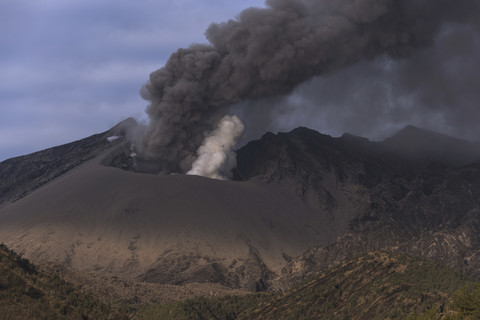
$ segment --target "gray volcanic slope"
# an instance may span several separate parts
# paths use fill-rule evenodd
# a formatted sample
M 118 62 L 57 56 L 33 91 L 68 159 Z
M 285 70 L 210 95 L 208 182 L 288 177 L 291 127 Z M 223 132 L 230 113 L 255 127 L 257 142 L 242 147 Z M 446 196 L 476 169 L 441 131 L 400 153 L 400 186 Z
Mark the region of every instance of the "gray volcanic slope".
M 163 283 L 216 282 L 232 287 L 243 287 L 254 290 L 263 289 L 267 280 L 280 271 L 289 259 L 314 245 L 330 243 L 347 228 L 343 220 L 334 220 L 311 208 L 290 190 L 295 186 L 287 180 L 268 184 L 254 180 L 243 182 L 219 181 L 193 176 L 172 175 L 168 176 L 134 173 L 99 165 L 106 152 L 82 164 L 18 201 L 0 209 L 0 240 L 14 250 L 35 261 L 61 263 L 79 270 L 102 272 L 130 279 Z M 352 211 L 344 208 L 347 214 Z
M 63 145 L 47 149 L 23 156 L 13 158 L 0 162 L 0 207 L 5 205 L 6 203 L 13 202 L 23 197 L 57 177 L 65 173 L 86 161 L 95 157 L 107 149 L 111 149 L 125 143 L 126 137 L 129 130 L 138 125 L 134 119 L 130 118 L 121 122 L 109 130 L 99 134 Z M 119 137 L 114 141 L 107 139 L 113 136 Z
M 138 161 L 130 156 L 130 149 L 124 135 L 113 144 L 103 142 L 114 130 L 70 144 L 0 163 L 3 188 L 7 192 L 0 212 L 0 240 L 16 251 L 37 262 L 58 263 L 80 271 L 91 271 L 132 280 L 160 283 L 212 282 L 235 288 L 262 290 L 272 286 L 286 286 L 347 259 L 371 250 L 398 250 L 440 262 L 480 279 L 480 142 L 465 141 L 413 127 L 408 127 L 388 139 L 379 143 L 350 135 L 334 138 L 306 128 L 298 128 L 288 133 L 268 134 L 238 150 L 235 177 L 238 181 L 221 181 L 192 176 L 146 174 L 132 171 L 149 171 L 151 163 Z M 29 193 L 18 201 L 10 202 Z

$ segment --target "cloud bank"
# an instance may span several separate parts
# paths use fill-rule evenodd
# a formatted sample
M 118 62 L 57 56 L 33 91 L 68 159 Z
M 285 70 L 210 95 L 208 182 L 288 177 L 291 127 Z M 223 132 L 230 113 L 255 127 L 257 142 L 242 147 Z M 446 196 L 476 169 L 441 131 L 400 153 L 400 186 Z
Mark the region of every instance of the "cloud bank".
M 235 108 L 246 123 L 247 132 L 252 127 L 267 129 L 281 118 L 276 111 L 288 113 L 286 106 L 293 108 L 290 118 L 312 107 L 311 113 L 337 114 L 336 120 L 342 123 L 341 128 L 354 119 L 363 125 L 352 125 L 353 130 L 360 127 L 366 128 L 368 120 L 379 114 L 390 115 L 399 124 L 403 108 L 415 108 L 414 113 L 421 115 L 425 108 L 432 107 L 458 111 L 460 107 L 454 104 L 457 94 L 454 87 L 442 92 L 438 91 L 442 86 L 448 87 L 448 83 L 441 83 L 448 75 L 435 76 L 445 54 L 455 55 L 455 48 L 461 46 L 476 46 L 475 40 L 453 36 L 441 54 L 424 48 L 435 46 L 437 37 L 458 25 L 478 33 L 479 2 L 474 0 L 320 0 L 268 0 L 265 8 L 250 8 L 243 11 L 236 18 L 223 23 L 210 25 L 206 32 L 209 45 L 193 45 L 186 49 L 180 49 L 173 53 L 163 68 L 151 73 L 149 81 L 142 90 L 142 96 L 150 102 L 147 111 L 151 123 L 138 146 L 143 157 L 158 160 L 160 172 L 188 172 L 196 157 L 196 152 L 208 134 L 224 114 Z M 298 89 L 299 84 L 316 82 L 316 76 L 325 79 L 338 77 L 330 93 L 323 89 L 330 86 L 326 79 L 323 88 L 305 86 Z M 333 107 L 325 104 L 329 99 L 332 103 L 343 100 L 352 105 L 344 109 L 343 120 L 338 118 L 339 110 L 331 111 Z M 373 101 L 387 101 L 394 98 L 404 99 L 405 103 L 392 102 L 379 108 L 378 103 L 367 106 L 369 92 Z M 358 79 L 349 79 L 345 84 L 337 82 L 346 69 L 353 69 Z M 377 71 L 379 76 L 364 83 L 360 76 Z M 362 61 L 375 61 L 376 68 L 366 68 Z M 467 98 L 463 108 L 469 108 L 469 102 L 475 107 L 477 102 Z M 413 100 L 422 102 L 422 106 L 413 106 Z M 316 95 L 313 91 L 323 91 L 325 95 Z M 355 102 L 360 100 L 363 105 L 358 108 Z M 479 88 L 476 81 L 471 87 Z M 291 99 L 285 103 L 285 95 Z

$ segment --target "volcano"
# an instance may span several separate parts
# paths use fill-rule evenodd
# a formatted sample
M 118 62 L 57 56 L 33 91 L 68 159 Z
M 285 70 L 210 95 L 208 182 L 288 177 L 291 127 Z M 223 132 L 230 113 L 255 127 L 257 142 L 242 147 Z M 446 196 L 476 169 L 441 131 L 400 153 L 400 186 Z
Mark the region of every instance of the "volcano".
M 255 291 L 286 287 L 335 264 L 367 251 L 384 249 L 401 251 L 437 261 L 477 278 L 480 262 L 480 152 L 479 143 L 458 139 L 410 126 L 384 141 L 376 142 L 348 134 L 336 138 L 305 128 L 298 128 L 288 133 L 269 133 L 237 150 L 237 167 L 233 170 L 234 181 L 220 181 L 197 176 L 152 174 L 139 172 L 135 156 L 129 152 L 128 129 L 137 125 L 131 118 L 106 132 L 72 143 L 1 162 L 0 240 L 12 249 L 37 263 L 61 265 L 72 270 L 116 277 L 130 281 L 167 284 L 216 283 L 229 288 L 242 288 Z

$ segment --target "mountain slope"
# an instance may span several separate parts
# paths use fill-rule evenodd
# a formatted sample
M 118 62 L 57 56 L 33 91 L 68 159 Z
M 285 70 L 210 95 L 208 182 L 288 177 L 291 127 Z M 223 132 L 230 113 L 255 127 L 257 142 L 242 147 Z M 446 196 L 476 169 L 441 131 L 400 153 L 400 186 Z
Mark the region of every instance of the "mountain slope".
M 0 319 L 14 320 L 19 319 L 126 319 L 127 317 L 115 311 L 104 303 L 90 295 L 82 292 L 73 286 L 54 275 L 43 272 L 26 260 L 19 257 L 3 245 L 0 245 L 0 311 Z
M 441 262 L 478 278 L 480 240 L 479 236 L 480 184 L 480 162 L 475 162 L 478 152 L 478 143 L 466 141 L 411 127 L 407 127 L 393 137 L 382 142 L 371 142 L 365 139 L 348 135 L 338 138 L 333 138 L 305 128 L 298 128 L 287 134 L 266 134 L 260 140 L 249 143 L 238 152 L 237 180 L 256 179 L 269 182 L 290 179 L 296 182 L 298 196 L 308 202 L 317 202 L 319 207 L 331 213 L 332 219 L 342 219 L 349 224 L 349 230 L 334 242 L 326 246 L 314 248 L 294 259 L 284 270 L 281 278 L 290 284 L 313 274 L 321 272 L 342 261 L 367 251 L 383 249 L 399 250 Z M 346 202 L 352 210 L 354 215 L 342 216 Z
M 444 310 L 455 291 L 465 286 L 469 281 L 451 270 L 438 264 L 407 256 L 384 252 L 372 252 L 348 261 L 327 271 L 323 274 L 309 279 L 296 287 L 279 294 L 261 294 L 211 299 L 202 298 L 169 305 L 149 306 L 136 315 L 141 319 L 406 319 L 409 314 L 422 313 L 433 308 Z
M 94 135 L 88 138 L 19 157 L 8 159 L 0 163 L 0 207 L 3 202 L 12 201 L 16 201 L 57 177 L 86 161 L 93 158 L 105 150 L 124 142 L 128 129 L 136 125 L 135 119 L 127 119 L 106 132 Z M 116 136 L 120 138 L 114 141 L 108 141 L 106 138 Z
M 262 293 L 233 296 L 219 296 L 207 298 L 196 298 L 181 302 L 162 304 L 133 305 L 129 302 L 114 301 L 115 308 L 110 306 L 113 301 L 106 303 L 100 301 L 91 294 L 86 294 L 60 278 L 55 274 L 46 273 L 0 244 L 0 319 L 166 319 L 368 319 L 404 319 L 409 315 L 427 313 L 439 316 L 454 313 L 467 316 L 478 315 L 478 296 L 474 295 L 480 290 L 480 284 L 476 284 L 447 268 L 437 264 L 408 256 L 395 254 L 391 252 L 372 252 L 348 261 L 329 270 L 321 275 L 314 277 L 291 289 L 281 293 Z M 129 310 L 125 313 L 117 312 L 114 308 Z
M 54 262 L 82 270 L 99 272 L 142 281 L 163 283 L 216 282 L 233 288 L 244 287 L 254 290 L 265 289 L 267 280 L 280 271 L 289 258 L 297 255 L 315 244 L 332 242 L 343 226 L 336 226 L 328 217 L 305 204 L 292 193 L 289 183 L 270 185 L 256 181 L 244 182 L 218 181 L 195 176 L 138 174 L 100 165 L 107 152 L 69 171 L 31 194 L 0 210 L 0 237 L 9 247 L 35 261 Z M 332 230 L 317 231 L 321 226 L 329 226 Z
M 473 142 L 452 137 L 427 130 L 422 129 L 412 126 L 408 126 L 403 129 L 391 137 L 384 140 L 381 144 L 388 148 L 391 152 L 405 156 L 411 159 L 419 159 L 428 162 L 439 162 L 451 165 L 467 165 L 473 162 L 480 160 L 480 142 Z
M 283 272 L 283 278 L 300 279 L 322 271 L 343 260 L 365 251 L 383 249 L 397 250 L 437 261 L 478 279 L 480 275 L 478 267 L 480 263 L 480 222 L 479 218 L 480 206 L 480 164 L 473 164 L 465 167 L 445 169 L 441 171 L 422 173 L 405 186 L 408 191 L 403 199 L 395 200 L 389 199 L 389 191 L 385 184 L 380 185 L 379 198 L 373 198 L 369 213 L 379 218 L 365 222 L 362 216 L 355 219 L 350 232 L 344 235 L 332 244 L 311 249 L 293 260 Z
M 480 163 L 475 161 L 475 152 L 461 155 L 462 162 L 452 162 L 448 150 L 440 146 L 461 146 L 462 150 L 476 149 L 477 143 L 451 138 L 418 129 L 408 128 L 381 143 L 350 135 L 334 138 L 306 128 L 299 128 L 288 133 L 266 134 L 259 140 L 251 142 L 237 152 L 237 167 L 234 172 L 237 181 L 220 181 L 191 176 L 142 174 L 135 171 L 128 144 L 121 141 L 111 149 L 94 145 L 88 153 L 92 159 L 83 162 L 52 180 L 49 171 L 23 183 L 15 184 L 15 179 L 6 181 L 20 190 L 32 191 L 31 181 L 45 178 L 46 184 L 29 195 L 0 209 L 0 241 L 35 261 L 52 262 L 65 265 L 74 269 L 122 277 L 129 280 L 174 284 L 191 283 L 218 283 L 227 287 L 263 290 L 273 286 L 284 288 L 311 275 L 318 274 L 338 263 L 372 250 L 398 250 L 440 262 L 479 278 L 480 248 Z M 404 149 L 412 137 L 419 141 L 415 150 L 423 150 L 422 154 Z

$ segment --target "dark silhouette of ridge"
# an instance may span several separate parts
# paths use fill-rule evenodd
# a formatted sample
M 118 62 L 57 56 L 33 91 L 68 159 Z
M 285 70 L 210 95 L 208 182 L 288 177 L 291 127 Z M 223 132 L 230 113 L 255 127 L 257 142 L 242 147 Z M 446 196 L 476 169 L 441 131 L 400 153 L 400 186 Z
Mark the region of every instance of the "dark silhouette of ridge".
M 457 138 L 412 126 L 408 126 L 380 143 L 388 148 L 392 152 L 406 156 L 411 159 L 415 159 L 434 162 L 439 162 L 454 165 L 464 165 L 480 160 L 480 142 L 474 142 Z

